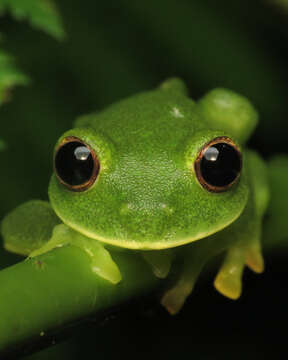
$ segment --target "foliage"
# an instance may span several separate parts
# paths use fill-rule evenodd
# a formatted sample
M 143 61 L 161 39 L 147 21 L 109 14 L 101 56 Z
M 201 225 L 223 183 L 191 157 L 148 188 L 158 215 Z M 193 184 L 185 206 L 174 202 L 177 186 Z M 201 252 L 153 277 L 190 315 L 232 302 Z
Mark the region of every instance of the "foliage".
M 16 85 L 26 85 L 28 82 L 28 77 L 19 70 L 17 68 L 12 57 L 3 51 L 0 50 L 0 104 L 8 100 L 10 93 L 11 89 Z
M 64 31 L 57 11 L 53 4 L 50 0 L 0 0 L 0 14 L 2 17 L 5 12 L 9 11 L 15 19 L 19 20 L 28 19 L 31 25 L 46 32 L 57 39 L 62 40 L 64 37 Z M 0 48 L 0 104 L 9 100 L 11 89 L 17 85 L 25 85 L 29 82 L 28 77 L 22 71 L 18 69 L 12 56 Z
M 62 25 L 58 12 L 56 8 L 51 0 L 0 0 L 0 13 L 4 14 L 8 10 L 16 20 L 28 20 L 34 28 L 40 29 L 60 40 L 64 38 L 65 34 Z

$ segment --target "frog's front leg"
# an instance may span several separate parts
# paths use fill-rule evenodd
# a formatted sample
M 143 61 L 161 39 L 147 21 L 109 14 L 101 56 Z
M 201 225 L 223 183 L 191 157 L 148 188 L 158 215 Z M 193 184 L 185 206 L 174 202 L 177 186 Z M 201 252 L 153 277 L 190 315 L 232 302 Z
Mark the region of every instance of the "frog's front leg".
M 250 196 L 245 209 L 239 218 L 232 224 L 226 228 L 205 239 L 201 239 L 192 244 L 183 252 L 184 264 L 182 273 L 178 281 L 173 288 L 167 291 L 162 300 L 162 303 L 170 313 L 175 314 L 180 310 L 187 297 L 192 291 L 196 281 L 204 265 L 209 259 L 218 254 L 226 251 L 226 257 L 216 277 L 214 284 L 217 290 L 224 295 L 232 299 L 237 299 L 241 295 L 242 285 L 242 275 L 245 265 L 255 272 L 260 273 L 264 270 L 264 263 L 261 251 L 261 241 L 262 219 L 267 207 L 269 198 L 269 193 L 267 181 L 267 171 L 264 163 L 258 155 L 253 152 L 246 153 L 249 178 Z
M 264 268 L 264 263 L 261 251 L 260 239 L 261 229 L 261 225 L 260 221 L 251 221 L 247 225 L 247 219 L 249 216 L 249 211 L 236 224 L 205 239 L 202 239 L 184 247 L 181 253 L 183 260 L 183 267 L 176 284 L 164 294 L 161 303 L 171 314 L 177 314 L 184 304 L 186 298 L 190 295 L 203 268 L 208 261 L 215 256 L 226 251 L 226 256 L 222 265 L 216 277 L 214 284 L 217 290 L 222 294 L 232 299 L 237 299 L 241 295 L 242 285 L 242 276 L 245 265 L 249 267 L 254 271 L 258 273 L 262 272 Z
M 205 239 L 204 241 L 191 244 L 184 247 L 181 252 L 181 256 L 183 256 L 183 265 L 180 276 L 172 288 L 166 291 L 162 297 L 161 304 L 166 308 L 169 313 L 173 315 L 179 312 L 183 305 L 186 299 L 191 293 L 199 276 L 201 271 L 211 255 L 209 249 L 209 245 L 210 239 Z
M 247 161 L 247 168 L 249 175 L 248 179 L 250 190 L 249 200 L 243 213 L 238 220 L 228 228 L 215 235 L 217 241 L 224 241 L 227 254 L 222 266 L 217 275 L 214 284 L 217 290 L 224 295 L 232 299 L 237 299 L 241 295 L 242 283 L 242 275 L 245 265 L 255 272 L 260 274 L 264 269 L 264 261 L 262 256 L 261 245 L 262 221 L 263 216 L 267 208 L 269 199 L 269 193 L 267 169 L 263 161 L 255 152 L 250 151 L 246 153 Z
M 85 252 L 89 256 L 91 264 L 91 268 L 94 273 L 103 278 L 109 281 L 114 284 L 117 284 L 122 278 L 120 271 L 117 265 L 112 258 L 109 251 L 105 249 L 102 243 L 101 243 L 96 240 L 87 237 L 75 231 L 69 227 L 64 224 L 60 224 L 54 228 L 52 236 L 50 240 L 40 248 L 32 252 L 28 257 L 34 257 L 42 254 L 52 250 L 55 248 L 70 244 L 71 245 L 76 246 Z

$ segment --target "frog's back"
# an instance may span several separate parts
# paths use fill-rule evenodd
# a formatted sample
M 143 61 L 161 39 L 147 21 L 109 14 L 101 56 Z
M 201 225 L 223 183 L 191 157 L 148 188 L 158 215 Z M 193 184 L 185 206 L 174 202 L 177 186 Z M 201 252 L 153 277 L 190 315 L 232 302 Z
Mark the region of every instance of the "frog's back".
M 173 151 L 187 139 L 200 130 L 205 127 L 204 122 L 200 120 L 198 115 L 193 109 L 195 105 L 194 101 L 187 96 L 186 91 L 178 79 L 172 79 L 168 84 L 172 87 L 165 88 L 165 83 L 157 90 L 141 93 L 112 105 L 102 112 L 82 117 L 76 122 L 76 126 L 90 126 L 109 139 L 122 154 L 135 152 L 137 146 L 137 154 L 142 147 L 145 152 L 150 149 L 154 151 L 165 149 L 165 151 Z

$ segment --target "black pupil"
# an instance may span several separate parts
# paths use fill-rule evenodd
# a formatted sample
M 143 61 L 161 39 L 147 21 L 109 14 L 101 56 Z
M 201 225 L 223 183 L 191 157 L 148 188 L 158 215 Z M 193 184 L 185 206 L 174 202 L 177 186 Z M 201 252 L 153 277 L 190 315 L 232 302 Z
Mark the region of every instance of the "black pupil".
M 229 185 L 235 180 L 239 173 L 241 169 L 241 161 L 240 156 L 237 150 L 232 146 L 226 143 L 218 143 L 211 146 L 205 151 L 200 163 L 201 173 L 204 180 L 209 184 L 213 186 L 220 187 L 224 187 Z
M 87 182 L 91 177 L 93 173 L 94 165 L 93 157 L 92 157 L 90 149 L 82 143 L 77 141 L 72 141 L 63 145 L 58 151 L 55 158 L 55 168 L 59 177 L 66 183 L 72 186 L 81 185 Z

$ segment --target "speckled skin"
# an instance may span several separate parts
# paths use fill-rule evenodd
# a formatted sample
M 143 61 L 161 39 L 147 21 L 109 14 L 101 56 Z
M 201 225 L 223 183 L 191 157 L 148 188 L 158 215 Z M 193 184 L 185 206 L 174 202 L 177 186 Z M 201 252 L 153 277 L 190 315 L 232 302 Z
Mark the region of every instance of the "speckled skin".
M 73 243 L 82 248 L 93 257 L 95 264 L 101 262 L 104 270 L 100 275 L 115 283 L 121 280 L 121 274 L 106 250 L 100 250 L 99 246 L 113 245 L 119 248 L 141 250 L 157 276 L 166 278 L 175 254 L 183 258 L 183 271 L 175 285 L 165 293 L 161 303 L 173 314 L 179 311 L 193 287 L 199 273 L 206 262 L 217 253 L 226 251 L 227 256 L 215 280 L 216 289 L 231 298 L 239 298 L 241 291 L 241 276 L 245 264 L 258 273 L 263 270 L 260 241 L 261 220 L 267 206 L 269 196 L 265 165 L 258 155 L 244 148 L 246 142 L 257 123 L 257 113 L 247 99 L 231 91 L 223 89 L 213 90 L 196 103 L 188 97 L 186 87 L 180 79 L 170 79 L 155 90 L 139 94 L 112 105 L 101 112 L 82 117 L 76 121 L 75 127 L 62 135 L 55 147 L 67 136 L 77 137 L 94 149 L 100 161 L 100 170 L 97 180 L 90 189 L 82 192 L 72 192 L 57 180 L 53 173 L 49 188 L 49 195 L 52 208 L 65 225 L 57 225 L 50 241 L 31 255 L 34 256 L 66 243 Z M 235 142 L 243 154 L 243 169 L 238 182 L 225 192 L 215 193 L 208 191 L 200 185 L 195 173 L 194 164 L 199 152 L 206 143 L 219 136 L 227 136 Z M 2 225 L 8 242 L 12 239 L 9 214 Z M 14 235 L 12 249 L 16 248 Z M 108 260 L 103 261 L 104 254 Z
M 94 148 L 99 156 L 101 169 L 96 183 L 86 192 L 72 192 L 63 187 L 53 174 L 49 190 L 51 204 L 59 217 L 67 224 L 76 230 L 104 242 L 126 248 L 141 249 L 162 249 L 178 246 L 206 236 L 225 227 L 238 217 L 247 203 L 248 187 L 244 173 L 237 185 L 231 191 L 215 194 L 203 189 L 196 178 L 193 165 L 200 149 L 209 141 L 217 136 L 228 135 L 224 130 L 213 130 L 197 110 L 195 103 L 181 92 L 178 87 L 167 89 L 160 89 L 137 95 L 113 105 L 102 112 L 85 117 L 77 123 L 78 127 L 66 132 L 59 140 L 71 135 L 78 137 Z

